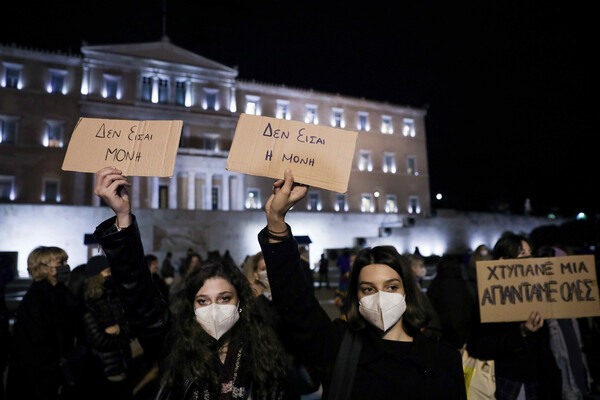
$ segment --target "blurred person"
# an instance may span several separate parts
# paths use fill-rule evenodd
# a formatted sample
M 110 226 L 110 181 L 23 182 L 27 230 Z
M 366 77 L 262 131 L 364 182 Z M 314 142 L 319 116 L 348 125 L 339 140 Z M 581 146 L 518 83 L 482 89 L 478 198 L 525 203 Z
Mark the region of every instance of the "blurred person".
M 103 254 L 90 258 L 85 268 L 86 282 L 84 292 L 86 311 L 83 318 L 87 341 L 96 360 L 96 378 L 89 388 L 91 394 L 100 398 L 131 399 L 134 382 L 135 374 L 131 342 L 134 338 L 129 328 L 127 321 L 123 312 L 121 303 L 113 289 L 111 273 L 107 259 Z
M 120 171 L 112 167 L 98 170 L 95 191 L 114 212 L 116 216 L 98 225 L 94 234 L 107 255 L 130 326 L 136 333 L 145 351 L 162 358 L 158 399 L 197 399 L 221 399 L 234 398 L 259 400 L 264 399 L 288 399 L 292 392 L 286 377 L 287 362 L 284 350 L 274 331 L 262 318 L 255 305 L 255 295 L 246 278 L 238 267 L 220 263 L 205 264 L 186 273 L 181 290 L 175 294 L 170 309 L 164 302 L 152 281 L 149 270 L 144 264 L 144 252 L 135 216 L 131 214 L 129 198 L 126 187 L 131 186 Z
M 54 246 L 39 246 L 30 253 L 27 260 L 28 271 L 33 281 L 18 307 L 13 330 L 13 339 L 8 369 L 6 396 L 10 399 L 62 399 L 73 398 L 77 392 L 76 369 L 67 371 L 61 365 L 62 360 L 74 354 L 76 347 L 76 324 L 81 315 L 77 313 L 80 309 L 78 300 L 65 285 L 68 280 L 71 269 L 67 263 L 68 256 L 65 250 Z
M 292 172 L 288 168 L 285 172 L 285 179 L 274 182 L 273 192 L 265 206 L 267 225 L 259 234 L 258 238 L 266 263 L 273 300 L 289 336 L 319 372 L 323 386 L 323 399 L 340 393 L 332 393 L 330 384 L 335 368 L 346 366 L 336 364 L 343 338 L 350 337 L 360 344 L 353 354 L 358 357 L 356 365 L 341 378 L 341 385 L 350 388 L 352 399 L 384 399 L 395 398 L 427 400 L 432 399 L 467 399 L 460 352 L 445 343 L 425 337 L 421 332 L 427 318 L 420 305 L 417 288 L 406 259 L 390 246 L 380 246 L 359 251 L 352 265 L 347 293 L 347 322 L 340 319 L 331 320 L 309 288 L 309 284 L 298 267 L 300 260 L 297 244 L 285 217 L 290 208 L 305 197 L 308 189 L 305 185 L 294 185 Z
M 492 253 L 490 249 L 484 244 L 480 244 L 475 250 L 468 260 L 467 267 L 467 280 L 469 285 L 469 289 L 473 298 L 474 303 L 477 307 L 478 302 L 477 293 L 477 272 L 476 265 L 478 261 L 487 261 L 492 259 Z
M 303 354 L 295 353 L 293 345 L 286 336 L 281 327 L 281 320 L 272 301 L 270 286 L 267 274 L 266 266 L 262 252 L 257 253 L 248 257 L 242 267 L 244 273 L 251 285 L 256 296 L 257 307 L 265 319 L 276 331 L 289 354 L 289 375 L 295 391 L 298 396 L 315 392 L 319 389 L 319 383 L 316 377 L 316 372 L 305 365 L 303 361 Z
M 147 254 L 145 257 L 147 264 L 151 274 L 152 279 L 157 286 L 164 300 L 168 303 L 170 295 L 169 290 L 170 290 L 164 279 L 160 276 L 159 272 L 159 260 L 155 255 L 151 254 Z
M 163 261 L 161 266 L 160 273 L 165 282 L 168 286 L 172 285 L 175 275 L 175 269 L 172 263 L 172 252 L 168 251 Z
M 324 252 L 321 256 L 318 266 L 319 268 L 319 284 L 318 289 L 322 288 L 324 282 L 326 285 L 326 289 L 330 289 L 329 279 L 328 276 L 329 262 L 328 258 Z
M 465 345 L 471 323 L 471 311 L 474 307 L 474 303 L 468 287 L 468 282 L 464 279 L 462 271 L 462 266 L 458 256 L 443 255 L 438 262 L 436 274 L 429 285 L 426 294 L 433 308 L 436 312 L 440 319 L 441 325 L 441 338 L 459 350 Z
M 588 364 L 582 348 L 583 344 L 578 320 L 574 318 L 564 318 L 562 319 L 548 319 L 545 321 L 548 326 L 550 337 L 550 346 L 558 367 L 561 371 L 562 383 L 562 398 L 565 400 L 585 400 L 600 399 L 600 394 L 593 394 L 591 387 L 592 379 L 588 369 Z M 547 245 L 541 245 L 535 252 L 536 257 L 563 257 L 568 255 L 562 248 Z
M 494 360 L 496 384 L 496 396 L 497 400 L 533 399 L 556 400 L 561 399 L 562 388 L 560 371 L 557 366 L 550 348 L 549 331 L 540 312 L 536 310 L 532 310 L 527 321 L 520 322 L 481 323 L 479 307 L 473 307 L 474 320 L 467 343 L 467 350 L 470 356 L 483 360 Z M 525 258 L 532 257 L 532 247 L 530 241 L 524 236 L 506 232 L 500 238 L 493 247 L 492 254 L 494 260 Z
M 419 290 L 417 294 L 420 302 L 424 310 L 428 317 L 428 324 L 421 330 L 427 337 L 438 338 L 442 337 L 443 332 L 441 319 L 436 310 L 422 288 L 421 283 L 424 277 L 427 276 L 427 271 L 423 257 L 419 254 L 417 246 L 415 253 L 405 255 L 409 265 L 412 278 L 414 279 Z

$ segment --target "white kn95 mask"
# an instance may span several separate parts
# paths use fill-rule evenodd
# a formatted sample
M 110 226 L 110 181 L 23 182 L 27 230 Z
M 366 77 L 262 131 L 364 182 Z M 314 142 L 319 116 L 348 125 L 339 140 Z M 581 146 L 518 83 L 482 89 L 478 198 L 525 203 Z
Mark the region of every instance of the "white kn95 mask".
M 226 304 L 216 304 L 214 303 L 205 307 L 200 307 L 194 310 L 197 321 L 208 334 L 218 340 L 221 336 L 231 329 L 239 319 L 239 312 L 238 305 Z
M 370 323 L 381 330 L 385 332 L 395 325 L 399 321 L 406 309 L 405 295 L 398 293 L 391 293 L 380 291 L 376 293 L 362 298 L 359 302 L 359 313 Z

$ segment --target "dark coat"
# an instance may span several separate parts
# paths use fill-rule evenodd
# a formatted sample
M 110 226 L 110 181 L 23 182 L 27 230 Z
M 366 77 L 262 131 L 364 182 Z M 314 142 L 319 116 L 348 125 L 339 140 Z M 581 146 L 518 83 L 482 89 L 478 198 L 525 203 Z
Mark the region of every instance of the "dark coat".
M 87 310 L 84 316 L 84 324 L 87 342 L 93 353 L 100 362 L 103 371 L 106 378 L 118 376 L 123 376 L 127 374 L 127 366 L 131 359 L 131 355 L 130 340 L 133 338 L 129 331 L 127 323 L 119 299 L 107 289 L 101 297 L 93 300 L 86 301 Z M 115 324 L 119 324 L 120 334 L 109 334 L 105 332 L 106 328 Z
M 432 280 L 426 292 L 430 302 L 437 313 L 441 321 L 442 331 L 442 338 L 453 346 L 458 349 L 462 348 L 466 342 L 471 324 L 471 311 L 475 305 L 468 287 L 468 282 L 461 275 L 461 270 L 438 270 L 436 277 Z
M 59 390 L 65 383 L 60 365 L 60 358 L 73 349 L 75 342 L 76 320 L 81 317 L 77 313 L 80 309 L 77 300 L 67 287 L 60 283 L 54 286 L 46 280 L 33 282 L 18 307 L 13 333 L 13 339 L 9 364 L 7 384 L 7 399 L 59 399 Z
M 412 343 L 382 340 L 374 328 L 368 327 L 358 332 L 363 343 L 352 391 L 352 399 L 385 399 L 394 398 L 426 400 L 441 399 L 466 399 L 465 386 L 460 353 L 447 344 L 428 338 L 421 334 L 417 334 Z M 298 348 L 319 371 L 323 388 L 323 399 L 327 398 L 334 364 L 345 330 L 350 329 L 346 322 L 339 319 L 332 321 L 319 304 L 299 266 L 298 244 L 291 238 L 279 243 L 269 244 L 264 230 L 258 235 L 266 264 L 274 301 L 290 339 L 297 343 Z

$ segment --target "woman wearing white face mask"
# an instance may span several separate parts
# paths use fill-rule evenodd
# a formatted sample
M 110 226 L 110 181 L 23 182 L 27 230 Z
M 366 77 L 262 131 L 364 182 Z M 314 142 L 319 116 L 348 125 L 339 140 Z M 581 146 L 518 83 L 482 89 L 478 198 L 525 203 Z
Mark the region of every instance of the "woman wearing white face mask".
M 115 212 L 116 216 L 100 224 L 94 233 L 108 258 L 116 288 L 132 330 L 138 338 L 150 362 L 161 358 L 160 370 L 161 376 L 157 399 L 207 399 L 211 400 L 240 399 L 295 399 L 286 374 L 286 356 L 274 330 L 266 323 L 254 306 L 254 294 L 247 280 L 238 267 L 224 263 L 210 263 L 199 266 L 187 274 L 180 291 L 173 295 L 170 308 L 164 303 L 145 263 L 144 252 L 136 219 L 131 213 L 126 187 L 130 185 L 120 171 L 113 168 L 105 168 L 97 173 L 95 193 Z
M 337 398 L 346 387 L 349 399 L 466 399 L 465 386 L 460 352 L 448 345 L 426 337 L 420 332 L 426 323 L 426 318 L 417 296 L 417 288 L 406 260 L 392 246 L 381 246 L 360 251 L 352 266 L 347 296 L 348 305 L 347 322 L 340 319 L 331 320 L 312 293 L 299 268 L 299 254 L 289 226 L 284 221 L 288 210 L 306 195 L 307 186 L 294 185 L 291 170 L 286 170 L 285 180 L 275 181 L 272 195 L 266 205 L 267 227 L 260 232 L 259 239 L 266 263 L 273 300 L 285 325 L 291 327 L 289 334 L 296 342 L 298 348 L 320 372 L 324 399 Z M 345 348 L 345 337 L 353 337 L 361 346 Z M 335 363 L 341 353 L 341 361 L 349 351 L 358 358 L 352 363 L 352 355 L 344 362 Z M 336 371 L 343 371 L 338 378 Z

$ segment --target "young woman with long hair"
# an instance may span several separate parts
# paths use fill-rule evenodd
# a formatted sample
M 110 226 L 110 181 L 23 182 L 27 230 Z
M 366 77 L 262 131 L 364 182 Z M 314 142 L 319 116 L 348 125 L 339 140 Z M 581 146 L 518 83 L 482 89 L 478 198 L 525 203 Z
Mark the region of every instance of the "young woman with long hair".
M 418 289 L 409 269 L 408 261 L 391 246 L 381 246 L 360 250 L 351 268 L 347 297 L 347 321 L 340 319 L 332 321 L 321 307 L 299 267 L 300 257 L 297 244 L 285 219 L 288 210 L 307 194 L 307 186 L 294 184 L 291 170 L 286 170 L 284 180 L 275 181 L 271 195 L 265 206 L 267 224 L 258 237 L 266 263 L 273 301 L 283 321 L 283 326 L 294 327 L 287 332 L 312 365 L 318 369 L 323 387 L 323 399 L 338 398 L 345 388 L 349 390 L 349 398 L 356 399 L 466 399 L 466 395 L 461 356 L 458 350 L 438 340 L 426 337 L 421 331 L 428 320 L 417 295 Z M 346 337 L 351 337 L 352 342 L 362 344 L 345 347 Z
M 95 233 L 109 260 L 113 278 L 131 327 L 138 337 L 146 355 L 162 359 L 159 399 L 293 399 L 286 375 L 286 356 L 273 330 L 261 317 L 254 307 L 254 295 L 247 279 L 237 267 L 220 263 L 206 264 L 196 268 L 187 275 L 181 289 L 172 297 L 171 312 L 159 295 L 144 260 L 144 252 L 136 219 L 132 214 L 126 187 L 131 186 L 116 168 L 104 168 L 97 173 L 95 192 L 117 215 L 99 225 Z

